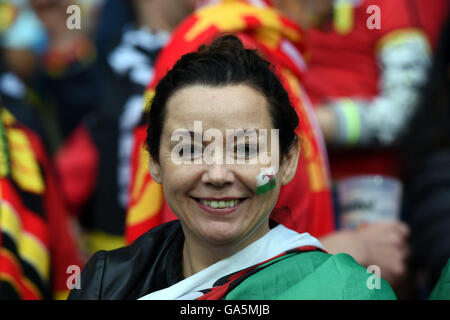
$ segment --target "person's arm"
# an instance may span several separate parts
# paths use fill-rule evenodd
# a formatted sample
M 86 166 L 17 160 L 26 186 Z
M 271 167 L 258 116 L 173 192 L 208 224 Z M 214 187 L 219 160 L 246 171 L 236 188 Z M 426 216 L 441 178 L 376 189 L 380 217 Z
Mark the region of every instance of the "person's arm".
M 377 59 L 380 69 L 379 94 L 371 101 L 362 100 L 357 97 L 348 97 L 335 100 L 317 108 L 316 114 L 326 140 L 328 144 L 340 146 L 364 146 L 369 147 L 378 145 L 385 146 L 390 146 L 394 144 L 399 136 L 406 128 L 409 121 L 415 110 L 415 106 L 419 98 L 421 87 L 426 79 L 430 58 L 430 51 L 427 39 L 421 31 L 401 30 L 390 33 L 379 41 L 377 49 Z

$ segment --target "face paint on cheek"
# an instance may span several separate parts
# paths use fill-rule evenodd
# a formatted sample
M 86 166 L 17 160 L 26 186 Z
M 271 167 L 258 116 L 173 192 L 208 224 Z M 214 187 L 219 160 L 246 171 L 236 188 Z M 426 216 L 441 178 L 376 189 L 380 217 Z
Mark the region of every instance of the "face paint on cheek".
M 275 169 L 272 167 L 263 170 L 256 178 L 256 182 L 257 186 L 256 191 L 257 194 L 262 194 L 267 192 L 275 188 L 276 186 Z

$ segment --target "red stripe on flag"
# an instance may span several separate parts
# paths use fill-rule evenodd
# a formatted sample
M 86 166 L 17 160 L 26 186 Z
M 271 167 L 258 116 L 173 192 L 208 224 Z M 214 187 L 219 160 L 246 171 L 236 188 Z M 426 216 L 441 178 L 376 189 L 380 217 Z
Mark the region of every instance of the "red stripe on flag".
M 5 249 L 0 249 L 0 280 L 10 282 L 13 287 L 17 290 L 22 299 L 27 300 L 38 300 L 42 298 L 39 292 L 36 292 L 37 288 L 30 288 L 31 282 L 25 280 L 21 267 L 18 261 L 14 255 Z

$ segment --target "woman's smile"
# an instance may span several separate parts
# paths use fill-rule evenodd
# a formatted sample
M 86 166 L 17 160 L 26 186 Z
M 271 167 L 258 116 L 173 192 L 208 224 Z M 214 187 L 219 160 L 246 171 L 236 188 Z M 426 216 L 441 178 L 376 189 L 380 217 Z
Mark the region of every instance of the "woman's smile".
M 231 214 L 238 210 L 246 200 L 248 198 L 241 198 L 225 197 L 223 198 L 194 198 L 194 199 L 199 207 L 206 212 L 211 214 L 222 215 L 226 215 Z

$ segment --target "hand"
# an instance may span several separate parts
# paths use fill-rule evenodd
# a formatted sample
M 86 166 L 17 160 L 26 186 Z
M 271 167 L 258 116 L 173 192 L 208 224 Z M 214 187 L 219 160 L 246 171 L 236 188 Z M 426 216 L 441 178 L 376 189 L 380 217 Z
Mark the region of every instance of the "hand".
M 379 222 L 361 229 L 340 231 L 320 239 L 325 249 L 331 254 L 344 252 L 352 256 L 357 262 L 365 267 L 372 265 L 376 265 L 380 267 L 381 273 L 381 277 L 394 286 L 405 276 L 407 271 L 406 264 L 406 260 L 409 254 L 407 239 L 409 235 L 409 229 L 407 225 L 400 222 Z

